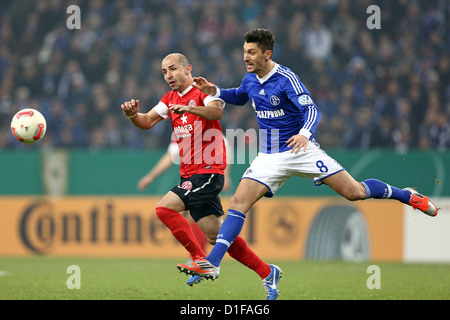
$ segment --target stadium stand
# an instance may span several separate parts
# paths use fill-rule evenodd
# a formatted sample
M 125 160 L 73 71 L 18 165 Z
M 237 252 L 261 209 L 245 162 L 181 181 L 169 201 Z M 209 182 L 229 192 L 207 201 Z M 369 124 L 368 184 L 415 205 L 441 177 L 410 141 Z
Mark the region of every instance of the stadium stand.
M 253 27 L 271 28 L 277 38 L 274 60 L 293 69 L 309 89 L 323 115 L 317 138 L 323 147 L 356 149 L 387 148 L 402 152 L 414 149 L 448 150 L 450 146 L 450 2 L 441 0 L 425 1 L 378 1 L 381 8 L 381 29 L 370 29 L 366 27 L 368 1 L 345 0 L 341 1 L 313 0 L 218 0 L 205 2 L 201 0 L 83 0 L 71 1 L 49 0 L 1 0 L 0 8 L 0 149 L 33 148 L 16 142 L 9 131 L 10 119 L 18 109 L 29 107 L 39 109 L 47 119 L 49 128 L 44 144 L 51 147 L 72 148 L 166 148 L 170 140 L 169 123 L 144 133 L 130 126 L 120 110 L 121 102 L 138 97 L 147 110 L 155 105 L 168 88 L 161 75 L 160 61 L 169 52 L 182 52 L 189 57 L 197 75 L 201 75 L 223 87 L 239 86 L 245 71 L 242 59 L 242 34 Z M 228 106 L 221 127 L 247 129 L 256 126 L 252 108 Z M 81 8 L 81 29 L 69 30 L 66 25 L 66 8 L 73 3 Z

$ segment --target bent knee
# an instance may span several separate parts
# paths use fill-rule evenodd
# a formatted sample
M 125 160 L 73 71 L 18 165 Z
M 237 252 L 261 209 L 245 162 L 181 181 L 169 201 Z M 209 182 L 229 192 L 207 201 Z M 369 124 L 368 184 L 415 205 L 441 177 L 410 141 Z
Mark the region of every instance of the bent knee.
M 204 232 L 204 233 L 209 244 L 214 245 L 216 243 L 217 237 L 218 232 Z
M 240 205 L 242 202 L 241 197 L 236 195 L 234 195 L 230 198 L 229 205 L 230 207 L 234 207 Z
M 232 209 L 236 210 L 245 214 L 250 208 L 253 204 L 253 202 L 246 198 L 238 195 L 234 195 L 230 198 L 229 207 L 231 209 Z
M 215 225 L 214 223 L 213 225 L 203 226 L 201 228 L 209 244 L 213 245 L 216 243 L 217 237 L 218 234 L 220 229 L 220 225 Z
M 358 187 L 351 188 L 345 191 L 345 192 L 343 195 L 347 200 L 352 201 L 356 201 L 366 199 L 366 192 L 363 186 L 361 185 L 362 186 Z

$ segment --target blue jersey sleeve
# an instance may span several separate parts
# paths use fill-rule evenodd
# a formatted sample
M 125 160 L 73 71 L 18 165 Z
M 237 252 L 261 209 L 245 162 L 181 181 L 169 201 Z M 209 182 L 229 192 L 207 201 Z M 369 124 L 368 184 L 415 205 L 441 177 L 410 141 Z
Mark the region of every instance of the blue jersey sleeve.
M 237 88 L 227 89 L 223 89 L 219 87 L 220 92 L 220 96 L 219 97 L 225 101 L 227 103 L 233 104 L 236 105 L 244 105 L 249 99 L 247 92 L 244 86 L 244 82 L 242 82 L 240 86 Z
M 289 83 L 286 86 L 286 93 L 290 101 L 298 107 L 303 116 L 304 121 L 301 130 L 306 130 L 310 132 L 312 137 L 319 123 L 321 118 L 321 114 L 319 110 L 312 99 L 309 93 L 304 86 L 296 86 Z

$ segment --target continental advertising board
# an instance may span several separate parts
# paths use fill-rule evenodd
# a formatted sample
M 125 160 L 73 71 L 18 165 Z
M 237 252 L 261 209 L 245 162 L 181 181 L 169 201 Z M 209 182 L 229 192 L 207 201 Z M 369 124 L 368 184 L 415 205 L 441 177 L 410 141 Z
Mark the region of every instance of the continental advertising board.
M 263 258 L 292 260 L 305 259 L 340 259 L 352 261 L 368 260 L 387 261 L 421 260 L 422 250 L 428 260 L 450 261 L 450 239 L 447 231 L 450 225 L 449 200 L 441 199 L 441 211 L 438 217 L 430 218 L 395 201 L 368 200 L 357 202 L 350 202 L 334 197 L 301 198 L 280 197 L 260 200 L 248 214 L 241 234 L 253 249 Z M 6 256 L 29 255 L 117 257 L 148 257 L 185 258 L 187 253 L 155 215 L 155 209 L 160 197 L 105 196 L 29 197 L 9 196 L 0 198 L 0 255 Z M 223 207 L 228 208 L 228 198 L 223 198 Z M 429 245 L 434 248 L 430 254 Z M 437 236 L 439 243 L 433 241 Z

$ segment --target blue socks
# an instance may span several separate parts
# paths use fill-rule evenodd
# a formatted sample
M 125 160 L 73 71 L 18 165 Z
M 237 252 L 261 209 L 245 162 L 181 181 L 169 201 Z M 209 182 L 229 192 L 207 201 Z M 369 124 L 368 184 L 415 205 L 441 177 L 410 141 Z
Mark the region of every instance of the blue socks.
M 231 209 L 229 209 L 226 217 L 219 231 L 216 242 L 210 253 L 206 258 L 209 262 L 218 267 L 229 247 L 241 231 L 244 223 L 246 215 L 238 211 Z
M 366 190 L 366 198 L 383 199 L 387 198 L 399 200 L 403 203 L 408 204 L 410 197 L 411 193 L 409 191 L 400 189 L 392 186 L 376 179 L 368 179 L 361 182 Z

